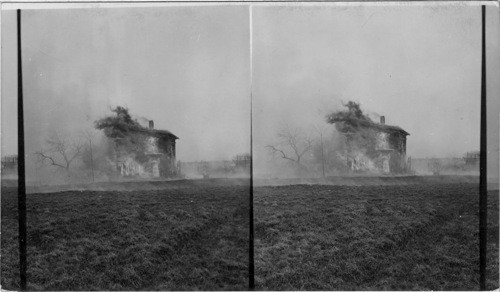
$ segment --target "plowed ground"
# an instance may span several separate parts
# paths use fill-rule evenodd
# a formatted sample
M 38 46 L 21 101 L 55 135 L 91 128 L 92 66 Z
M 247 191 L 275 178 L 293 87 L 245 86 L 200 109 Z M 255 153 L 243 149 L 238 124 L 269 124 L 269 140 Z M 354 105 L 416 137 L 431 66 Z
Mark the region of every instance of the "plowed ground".
M 256 283 L 258 290 L 479 290 L 478 197 L 478 184 L 415 184 L 415 185 L 368 186 L 299 185 L 256 188 L 254 192 L 255 223 Z M 489 193 L 488 256 L 487 289 L 498 289 L 498 191 L 493 191 Z
M 28 268 L 27 277 L 29 290 L 246 290 L 248 286 L 248 223 L 249 187 L 245 186 L 190 185 L 186 184 L 164 189 L 123 191 L 69 191 L 65 192 L 27 195 L 28 253 Z M 2 276 L 2 289 L 19 290 L 17 226 L 17 188 L 2 188 L 2 231 L 1 236 Z

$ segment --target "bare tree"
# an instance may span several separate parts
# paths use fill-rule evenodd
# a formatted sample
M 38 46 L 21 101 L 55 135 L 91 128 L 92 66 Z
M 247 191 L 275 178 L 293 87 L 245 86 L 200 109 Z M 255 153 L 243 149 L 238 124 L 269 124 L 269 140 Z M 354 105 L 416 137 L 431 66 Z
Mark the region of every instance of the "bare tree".
M 93 140 L 94 142 L 96 135 L 97 137 L 97 133 L 95 130 L 91 129 L 85 129 L 87 130 L 83 130 L 82 135 L 88 144 L 88 150 L 90 158 L 90 164 L 92 179 L 93 183 L 95 181 L 94 168 L 93 146 Z
M 83 147 L 82 143 L 77 139 L 73 140 L 66 136 L 62 136 L 56 133 L 50 137 L 46 141 L 48 148 L 34 153 L 39 159 L 43 163 L 49 163 L 50 166 L 53 166 L 69 171 L 70 167 L 77 157 L 80 157 Z
M 297 166 L 301 167 L 301 160 L 305 154 L 311 150 L 313 145 L 313 141 L 310 136 L 303 134 L 301 130 L 297 128 L 291 129 L 288 124 L 285 124 L 282 129 L 278 131 L 277 135 L 280 141 L 278 144 L 265 146 L 270 149 L 273 155 L 278 155 L 282 158 L 289 161 L 294 162 Z
M 315 128 L 319 135 L 320 141 L 321 154 L 322 172 L 323 177 L 325 177 L 325 160 L 324 145 L 324 141 L 323 137 L 324 133 L 326 127 L 324 125 L 318 126 L 320 125 L 316 125 Z

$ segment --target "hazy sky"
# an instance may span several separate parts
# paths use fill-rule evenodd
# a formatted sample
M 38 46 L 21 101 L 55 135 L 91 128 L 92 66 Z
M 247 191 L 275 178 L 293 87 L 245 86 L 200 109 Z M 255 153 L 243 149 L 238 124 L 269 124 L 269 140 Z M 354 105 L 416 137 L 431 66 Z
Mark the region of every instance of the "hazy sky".
M 364 110 L 373 116 L 385 115 L 387 124 L 400 126 L 408 132 L 407 155 L 414 157 L 461 157 L 467 151 L 479 150 L 480 118 L 481 11 L 479 6 L 430 7 L 426 6 L 372 6 L 344 7 L 322 6 L 304 7 L 292 6 L 288 7 L 254 7 L 253 12 L 253 75 L 255 164 L 257 169 L 265 165 L 260 163 L 268 153 L 264 146 L 272 143 L 280 124 L 287 123 L 294 127 L 309 128 L 313 125 L 326 125 L 324 118 L 329 112 L 340 109 L 342 103 L 351 100 L 359 102 Z M 490 7 L 488 16 L 489 95 L 498 97 L 500 92 L 498 80 L 500 64 L 498 51 L 499 43 L 498 8 Z M 491 138 L 496 140 L 496 154 L 489 157 L 498 166 L 498 125 L 490 127 Z M 494 110 L 490 114 L 490 121 L 498 124 L 498 101 Z
M 249 152 L 250 134 L 250 78 L 249 17 L 248 6 L 220 6 L 216 7 L 191 7 L 39 10 L 23 11 L 22 22 L 26 142 L 26 154 L 39 150 L 50 130 L 71 131 L 92 126 L 93 121 L 110 113 L 109 106 L 124 105 L 142 121 L 144 117 L 155 121 L 155 128 L 169 130 L 178 136 L 177 157 L 180 161 L 231 159 L 236 154 Z M 3 55 L 2 72 L 3 150 L 5 154 L 16 152 L 13 112 L 16 108 L 17 86 L 16 76 L 15 11 L 3 11 L 2 18 Z
M 285 123 L 309 129 L 314 125 L 324 125 L 324 116 L 349 100 L 360 102 L 363 109 L 373 116 L 385 115 L 387 124 L 397 125 L 408 131 L 408 155 L 413 157 L 460 156 L 479 147 L 480 49 L 480 6 L 365 6 L 296 5 L 254 5 L 252 9 L 252 73 L 254 116 L 254 151 L 258 169 L 268 153 L 264 146 L 273 142 L 279 125 Z M 126 105 L 136 117 L 155 120 L 155 128 L 170 130 L 178 136 L 177 156 L 181 161 L 228 159 L 236 154 L 249 151 L 250 93 L 250 27 L 248 6 L 221 6 L 141 8 L 28 10 L 23 11 L 23 45 L 26 133 L 27 154 L 40 149 L 50 130 L 74 131 L 91 125 L 94 120 L 109 113 L 109 106 Z M 2 155 L 17 153 L 16 108 L 17 88 L 15 11 L 2 11 Z M 499 103 L 500 87 L 499 15 L 497 7 L 489 5 L 487 18 L 488 90 L 488 137 L 490 145 L 489 165 L 498 178 Z

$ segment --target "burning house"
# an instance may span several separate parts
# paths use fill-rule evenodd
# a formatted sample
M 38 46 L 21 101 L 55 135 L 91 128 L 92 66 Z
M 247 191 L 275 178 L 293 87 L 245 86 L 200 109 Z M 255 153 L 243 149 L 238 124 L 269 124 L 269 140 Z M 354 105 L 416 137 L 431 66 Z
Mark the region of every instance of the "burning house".
M 110 111 L 117 115 L 105 117 L 96 121 L 95 124 L 96 129 L 103 130 L 106 137 L 110 139 L 112 146 L 106 159 L 121 176 L 145 177 L 157 178 L 162 177 L 172 177 L 179 174 L 179 169 L 176 163 L 176 140 L 180 138 L 166 130 L 158 130 L 154 128 L 154 122 L 149 120 L 149 127 L 142 126 L 135 120 L 130 115 L 127 108 L 118 106 Z
M 358 131 L 353 133 L 345 133 L 347 147 L 344 156 L 347 166 L 353 171 L 363 171 L 394 174 L 407 172 L 409 169 L 409 163 L 406 157 L 406 137 L 410 134 L 398 126 L 385 125 L 385 116 L 380 117 L 380 123 L 376 123 L 367 121 L 358 121 Z
M 372 123 L 367 124 L 367 127 L 376 133 L 376 143 L 374 156 L 375 166 L 384 173 L 406 173 L 409 169 L 409 164 L 406 157 L 406 137 L 410 134 L 398 126 L 385 125 L 385 116 L 380 116 L 380 124 Z
M 327 122 L 335 125 L 338 132 L 342 134 L 345 138 L 343 150 L 338 152 L 338 154 L 352 172 L 364 172 L 400 174 L 410 171 L 410 164 L 406 156 L 406 137 L 410 134 L 400 127 L 385 124 L 385 117 L 381 115 L 379 123 L 374 122 L 367 116 L 363 114 L 358 104 L 350 101 L 346 106 L 349 111 L 340 111 L 327 116 Z
M 128 176 L 151 177 L 155 178 L 162 177 L 172 177 L 178 174 L 178 169 L 176 163 L 176 141 L 178 137 L 169 131 L 154 129 L 154 122 L 149 120 L 149 128 L 141 128 L 130 131 L 128 136 L 121 138 L 114 138 L 116 153 L 116 167 L 121 176 Z

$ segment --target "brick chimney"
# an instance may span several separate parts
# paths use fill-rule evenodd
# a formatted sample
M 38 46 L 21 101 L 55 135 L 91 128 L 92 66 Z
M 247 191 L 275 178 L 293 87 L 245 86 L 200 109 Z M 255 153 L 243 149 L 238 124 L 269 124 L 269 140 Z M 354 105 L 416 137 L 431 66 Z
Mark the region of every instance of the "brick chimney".
M 384 125 L 385 123 L 385 116 L 380 116 L 380 124 Z
M 154 121 L 153 120 L 149 120 L 149 129 L 154 129 Z

